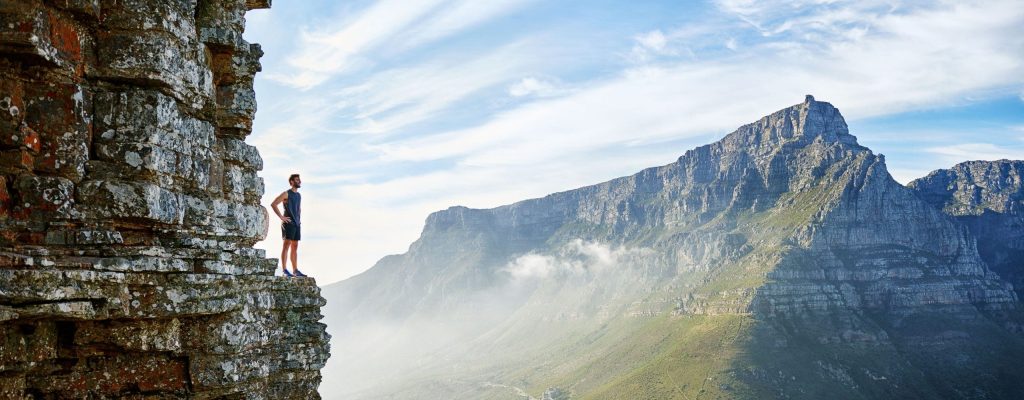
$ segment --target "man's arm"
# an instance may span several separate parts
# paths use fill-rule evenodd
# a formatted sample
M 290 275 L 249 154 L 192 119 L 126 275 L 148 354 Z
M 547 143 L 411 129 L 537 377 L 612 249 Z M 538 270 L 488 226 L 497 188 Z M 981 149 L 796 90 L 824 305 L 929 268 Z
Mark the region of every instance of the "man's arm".
M 271 206 L 274 212 L 280 219 L 286 223 L 292 222 L 291 221 L 290 217 L 285 216 L 279 211 L 278 206 L 281 203 L 287 200 L 287 192 L 283 192 L 272 202 Z

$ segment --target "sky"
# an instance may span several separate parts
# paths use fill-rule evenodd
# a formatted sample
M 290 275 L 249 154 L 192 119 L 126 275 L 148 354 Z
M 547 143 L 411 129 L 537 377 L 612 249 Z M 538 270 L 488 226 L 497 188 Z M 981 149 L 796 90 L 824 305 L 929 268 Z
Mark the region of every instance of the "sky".
M 687 150 L 717 140 L 743 124 L 802 101 L 806 93 L 839 107 L 860 143 L 885 156 L 891 175 L 903 183 L 966 160 L 1024 159 L 1024 1 L 729 0 L 695 1 L 557 0 L 385 0 L 375 1 L 277 0 L 272 9 L 247 12 L 246 40 L 263 45 L 263 70 L 256 78 L 258 110 L 249 143 L 258 147 L 264 160 L 265 206 L 286 188 L 289 173 L 303 174 L 303 237 L 299 247 L 300 268 L 324 286 L 364 271 L 385 255 L 403 253 L 418 236 L 429 213 L 457 205 L 488 208 L 609 180 L 674 161 Z M 281 241 L 277 218 L 271 213 L 271 230 L 259 247 L 278 258 Z

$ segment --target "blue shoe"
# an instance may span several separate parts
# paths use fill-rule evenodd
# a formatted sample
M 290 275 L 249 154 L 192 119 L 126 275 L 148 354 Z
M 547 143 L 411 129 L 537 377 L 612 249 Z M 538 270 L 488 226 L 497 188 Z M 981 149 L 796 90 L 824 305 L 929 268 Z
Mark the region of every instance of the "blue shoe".
M 304 274 L 300 271 L 296 269 L 294 273 L 294 276 L 299 277 L 306 277 L 308 276 Z
M 293 274 L 291 273 L 286 269 L 285 269 L 283 270 L 282 270 L 285 277 L 293 277 Z

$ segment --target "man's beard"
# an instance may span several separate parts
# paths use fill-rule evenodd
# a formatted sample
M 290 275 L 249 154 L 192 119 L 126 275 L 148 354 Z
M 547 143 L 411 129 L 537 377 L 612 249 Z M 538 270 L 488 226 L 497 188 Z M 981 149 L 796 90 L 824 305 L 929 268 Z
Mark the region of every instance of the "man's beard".
M 297 189 L 301 188 L 301 184 L 295 184 L 293 185 L 295 189 Z

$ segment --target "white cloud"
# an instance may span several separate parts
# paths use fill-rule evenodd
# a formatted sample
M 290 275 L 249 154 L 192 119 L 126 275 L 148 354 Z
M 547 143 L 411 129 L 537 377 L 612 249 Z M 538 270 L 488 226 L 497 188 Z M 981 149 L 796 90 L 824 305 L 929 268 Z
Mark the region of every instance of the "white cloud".
M 652 250 L 643 248 L 619 247 L 613 248 L 607 244 L 574 239 L 559 249 L 553 254 L 528 253 L 513 260 L 502 269 L 517 280 L 543 279 L 554 276 L 581 275 L 600 273 L 609 269 L 620 267 L 633 261 L 638 257 L 651 254 Z
M 863 27 L 871 25 L 874 19 L 899 9 L 905 9 L 918 5 L 898 4 L 888 0 L 859 0 L 855 1 L 829 0 L 716 0 L 715 3 L 722 11 L 747 23 L 765 37 L 788 34 L 795 34 L 808 36 L 828 33 L 834 36 L 845 36 L 844 33 L 860 31 Z
M 660 30 L 656 30 L 634 37 L 638 45 L 642 48 L 656 52 L 664 51 L 667 41 L 665 35 Z
M 543 162 L 567 153 L 583 152 L 614 145 L 630 145 L 730 130 L 786 105 L 797 103 L 807 92 L 839 106 L 848 118 L 861 118 L 956 102 L 964 95 L 976 93 L 982 95 L 994 88 L 1024 82 L 1024 42 L 1011 34 L 1024 20 L 1022 6 L 986 7 L 957 6 L 950 9 L 884 18 L 876 22 L 877 33 L 861 40 L 831 44 L 827 47 L 770 43 L 737 58 L 642 68 L 564 97 L 534 102 L 501 114 L 481 125 L 429 137 L 386 143 L 376 148 L 389 160 L 423 160 L 463 157 L 463 165 L 472 166 Z
M 542 60 L 522 56 L 527 43 L 518 41 L 484 54 L 463 55 L 431 61 L 418 66 L 388 69 L 375 74 L 359 85 L 341 89 L 336 96 L 340 111 L 353 115 L 345 129 L 348 133 L 381 133 L 392 132 L 429 118 L 453 104 L 484 89 L 502 84 L 514 76 L 520 76 Z
M 535 278 L 544 279 L 555 273 L 560 266 L 554 257 L 531 253 L 519 257 L 504 268 L 514 279 L 531 279 Z M 575 273 L 577 269 L 575 265 L 569 264 L 563 268 L 570 273 Z
M 954 145 L 928 148 L 926 151 L 944 158 L 951 165 L 964 161 L 975 160 L 998 160 L 1003 159 L 1024 160 L 1024 148 L 1011 148 L 999 146 L 989 143 L 965 143 Z
M 493 207 L 532 197 L 538 197 L 554 192 L 591 184 L 636 172 L 647 167 L 666 164 L 672 161 L 687 149 L 665 146 L 654 150 L 648 149 L 642 154 L 623 152 L 613 148 L 599 153 L 570 154 L 541 163 L 531 163 L 535 159 L 525 153 L 521 162 L 513 164 L 467 165 L 390 179 L 386 181 L 345 186 L 340 196 L 357 200 L 373 199 L 373 203 L 406 204 L 422 207 L 423 216 L 432 211 L 443 209 L 453 205 L 462 205 L 477 208 Z
M 444 2 L 443 0 L 426 0 L 411 2 L 396 0 L 384 0 L 377 3 L 352 20 L 342 25 L 341 29 L 307 31 L 302 33 L 298 52 L 288 57 L 288 63 L 295 71 L 286 75 L 269 75 L 267 78 L 301 88 L 309 88 L 324 82 L 333 75 L 350 68 L 358 62 L 358 58 L 363 52 L 388 40 Z
M 669 70 L 652 70 L 649 74 L 626 77 L 572 95 L 551 100 L 535 102 L 503 114 L 480 126 L 433 136 L 383 145 L 378 148 L 390 160 L 425 160 L 464 156 L 462 164 L 475 167 L 499 165 L 536 164 L 561 157 L 614 145 L 619 146 L 682 138 L 734 127 L 772 110 L 745 102 L 728 102 L 733 92 L 727 90 L 721 93 L 690 97 L 680 96 L 679 88 L 700 76 L 672 75 Z M 780 95 L 773 104 L 787 104 L 797 97 Z M 706 104 L 721 104 L 708 110 Z
M 537 0 L 493 0 L 489 1 L 469 0 L 461 0 L 451 2 L 440 9 L 440 11 L 419 25 L 414 27 L 404 34 L 409 39 L 400 46 L 407 47 L 413 47 L 440 39 L 457 33 L 461 31 L 481 24 L 487 21 L 512 12 L 532 3 Z
M 268 74 L 267 78 L 296 88 L 307 89 L 317 86 L 337 75 L 369 65 L 368 52 L 388 53 L 380 48 L 407 49 L 429 43 L 472 27 L 528 4 L 534 0 L 502 0 L 482 2 L 469 0 L 420 0 L 416 1 L 382 0 L 336 28 L 302 31 L 297 52 L 288 56 L 288 63 L 291 67 L 289 71 Z
M 734 51 L 738 50 L 738 44 L 736 39 L 734 38 L 730 38 L 725 42 L 724 46 L 728 49 Z
M 524 97 L 528 96 L 543 97 L 548 97 L 556 95 L 562 92 L 557 88 L 557 84 L 551 81 L 533 77 L 528 77 L 520 80 L 508 87 L 508 94 L 513 97 Z
M 669 38 L 660 30 L 655 30 L 634 36 L 635 43 L 630 53 L 629 58 L 631 61 L 641 63 L 650 61 L 659 56 L 670 56 L 677 55 L 678 51 L 673 47 L 669 47 Z
M 254 122 L 254 129 L 258 129 L 259 134 L 253 135 L 247 142 L 257 147 L 266 165 L 271 166 L 278 161 L 286 163 L 293 163 L 296 159 L 307 160 L 318 152 L 319 147 L 309 145 L 318 141 L 310 139 L 321 137 L 329 132 L 328 128 L 330 119 L 334 111 L 334 107 L 328 102 L 321 98 L 304 98 L 300 100 L 278 101 L 267 104 L 259 104 L 263 108 L 274 111 L 280 118 L 268 122 L 258 117 Z

